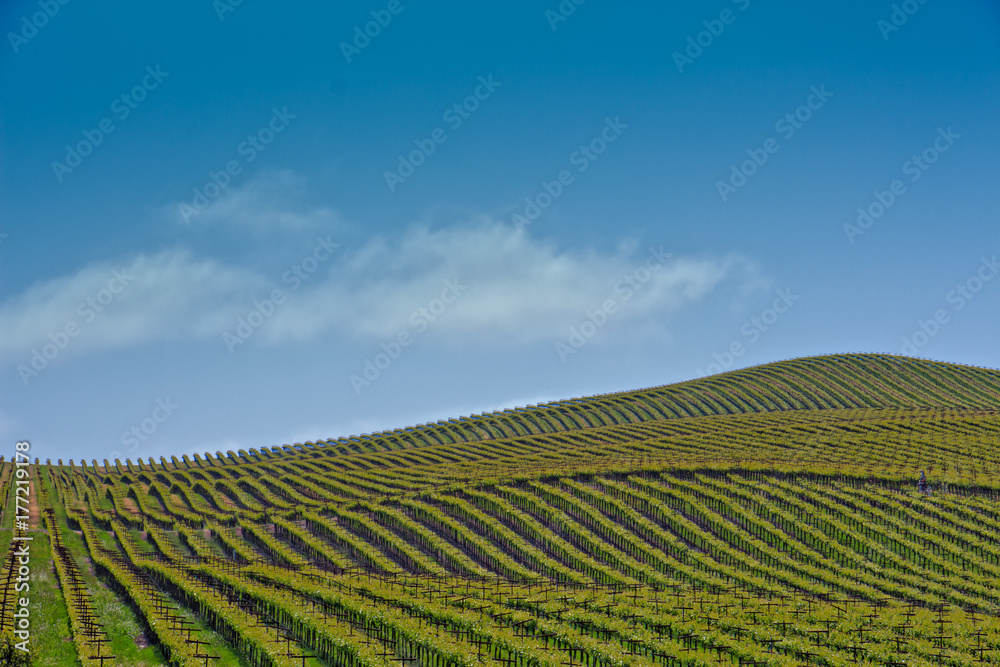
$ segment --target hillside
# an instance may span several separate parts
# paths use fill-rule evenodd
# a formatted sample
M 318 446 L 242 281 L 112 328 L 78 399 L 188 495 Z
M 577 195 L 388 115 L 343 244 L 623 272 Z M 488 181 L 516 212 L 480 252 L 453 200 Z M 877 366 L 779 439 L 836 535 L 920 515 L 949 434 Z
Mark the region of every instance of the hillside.
M 1000 409 L 1000 371 L 885 355 L 835 355 L 778 362 L 701 379 L 641 390 L 580 398 L 493 413 L 460 417 L 403 429 L 276 448 L 215 454 L 226 464 L 249 460 L 265 460 L 273 454 L 284 456 L 321 449 L 324 456 L 508 438 L 671 419 L 795 410 L 822 410 L 856 408 L 946 408 L 987 410 Z
M 73 636 L 77 665 L 151 664 L 434 666 L 486 664 L 527 666 L 710 665 L 974 664 L 1000 661 L 1000 371 L 881 355 L 838 355 L 780 362 L 668 386 L 571 400 L 351 438 L 182 459 L 29 466 L 42 516 L 32 516 L 33 558 L 54 561 L 61 592 L 52 586 L 38 638 Z M 0 529 L 12 534 L 14 469 L 6 462 L 0 470 L 5 509 Z M 55 639 L 35 664 L 70 664 Z M 15 602 L 8 593 L 1 615 L 10 631 Z M 930 493 L 916 491 L 919 470 L 926 471 Z M 12 548 L 3 573 L 17 572 Z

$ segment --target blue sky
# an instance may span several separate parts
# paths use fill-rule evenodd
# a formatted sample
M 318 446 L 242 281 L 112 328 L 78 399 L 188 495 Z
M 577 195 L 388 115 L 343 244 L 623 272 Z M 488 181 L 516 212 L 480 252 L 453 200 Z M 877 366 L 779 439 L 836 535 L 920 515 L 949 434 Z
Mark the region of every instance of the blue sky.
M 0 439 L 29 439 L 38 458 L 97 461 L 279 445 L 361 433 L 543 401 L 658 385 L 775 360 L 823 353 L 888 352 L 1000 368 L 997 331 L 1000 170 L 1000 7 L 984 1 L 764 3 L 753 0 L 690 2 L 297 2 L 86 3 L 4 2 L 0 123 Z

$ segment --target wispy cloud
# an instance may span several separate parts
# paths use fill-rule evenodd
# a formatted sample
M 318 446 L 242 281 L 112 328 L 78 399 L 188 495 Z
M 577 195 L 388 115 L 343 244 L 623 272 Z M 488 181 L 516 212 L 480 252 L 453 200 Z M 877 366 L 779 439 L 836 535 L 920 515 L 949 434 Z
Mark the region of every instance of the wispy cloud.
M 432 309 L 447 283 L 463 286 L 461 294 L 420 336 L 434 355 L 459 343 L 483 350 L 554 343 L 611 297 L 621 307 L 596 337 L 607 343 L 667 337 L 680 322 L 681 308 L 705 299 L 750 294 L 761 285 L 754 264 L 742 256 L 677 256 L 669 246 L 624 239 L 613 246 L 597 248 L 566 247 L 515 229 L 511 224 L 485 216 L 446 226 L 417 223 L 398 235 L 382 234 L 354 244 L 360 230 L 347 226 L 333 209 L 307 206 L 303 182 L 290 173 L 273 173 L 251 181 L 210 205 L 200 223 L 249 239 L 244 251 L 233 251 L 228 241 L 217 245 L 198 243 L 204 238 L 184 232 L 174 247 L 92 262 L 38 282 L 0 302 L 0 366 L 16 371 L 27 386 L 50 364 L 87 355 L 109 360 L 117 351 L 142 347 L 151 355 L 167 343 L 194 342 L 227 355 L 228 337 L 255 312 L 255 304 L 280 290 L 283 297 L 245 342 L 249 346 L 294 346 L 319 340 L 332 350 L 355 343 L 373 348 L 413 328 L 413 316 L 422 309 Z M 432 415 L 397 415 L 392 420 L 362 415 L 335 425 L 314 422 L 288 431 L 287 443 L 414 424 L 440 415 Z M 221 434 L 197 446 L 165 439 L 144 451 L 146 455 L 259 447 L 260 442 Z M 12 435 L 18 424 L 0 413 L 0 431 Z M 637 286 L 623 288 L 628 276 L 638 279 Z M 185 237 L 200 251 L 183 247 Z
M 356 249 L 328 259 L 301 287 L 289 288 L 280 272 L 272 275 L 175 249 L 148 256 L 142 254 L 123 264 L 93 263 L 70 275 L 40 282 L 0 305 L 0 360 L 23 361 L 71 322 L 80 328 L 66 353 L 95 352 L 171 340 L 218 339 L 251 311 L 254 301 L 281 289 L 286 299 L 261 326 L 253 342 L 276 345 L 333 336 L 378 340 L 393 337 L 408 327 L 413 314 L 439 297 L 447 280 L 464 287 L 463 294 L 425 335 L 447 339 L 520 344 L 562 337 L 569 326 L 610 297 L 622 300 L 623 279 L 643 269 L 651 252 L 663 260 L 633 292 L 615 317 L 615 322 L 640 321 L 666 327 L 672 314 L 687 304 L 703 299 L 724 281 L 753 284 L 758 280 L 751 263 L 740 257 L 666 257 L 669 247 L 640 248 L 629 242 L 609 251 L 561 249 L 497 222 L 482 219 L 470 224 L 434 230 L 416 226 L 400 237 L 376 237 Z
M 315 229 L 330 229 L 343 227 L 343 221 L 335 211 L 329 207 L 302 205 L 309 186 L 306 179 L 289 170 L 261 172 L 243 184 L 227 186 L 216 198 L 198 197 L 193 191 L 191 199 L 166 205 L 161 212 L 166 219 L 182 225 L 209 226 L 225 226 L 257 232 L 274 231 L 299 232 Z
M 482 220 L 475 225 L 434 230 L 415 228 L 399 239 L 375 238 L 347 259 L 325 283 L 289 302 L 271 322 L 265 335 L 272 340 L 309 338 L 333 329 L 356 336 L 392 337 L 405 327 L 410 316 L 439 295 L 446 280 L 458 281 L 468 289 L 433 328 L 435 335 L 490 338 L 524 342 L 560 336 L 566 327 L 613 295 L 617 283 L 643 265 L 644 254 L 623 246 L 609 253 L 562 250 L 501 224 Z M 700 299 L 729 276 L 752 272 L 748 261 L 734 256 L 719 258 L 670 258 L 634 293 L 629 307 L 622 310 L 621 319 L 668 315 L 686 303 Z M 670 251 L 657 245 L 658 253 Z
M 117 349 L 155 341 L 200 338 L 216 335 L 236 317 L 238 308 L 257 291 L 266 287 L 264 279 L 252 272 L 207 259 L 197 259 L 185 250 L 168 250 L 152 256 L 140 255 L 122 264 L 98 263 L 88 265 L 71 275 L 40 282 L 0 305 L 0 359 L 26 361 L 32 350 L 51 343 L 63 333 L 77 331 L 65 342 L 66 354 Z

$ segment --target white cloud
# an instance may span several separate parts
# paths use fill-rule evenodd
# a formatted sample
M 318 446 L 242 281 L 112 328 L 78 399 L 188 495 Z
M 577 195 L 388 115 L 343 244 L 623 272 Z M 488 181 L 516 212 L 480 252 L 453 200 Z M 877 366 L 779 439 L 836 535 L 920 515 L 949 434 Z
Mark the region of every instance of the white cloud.
M 663 324 L 680 307 L 703 298 L 725 279 L 754 275 L 749 263 L 737 257 L 655 259 L 668 248 L 638 249 L 628 243 L 610 253 L 562 250 L 499 223 L 480 221 L 475 225 L 433 230 L 414 228 L 398 239 L 379 237 L 350 253 L 338 248 L 299 289 L 290 289 L 280 274 L 268 275 L 194 256 L 183 250 L 169 250 L 150 257 L 142 255 L 124 265 L 91 264 L 68 276 L 38 283 L 0 306 L 0 358 L 24 362 L 73 321 L 81 333 L 69 341 L 70 352 L 108 350 L 166 340 L 217 339 L 236 328 L 237 318 L 248 316 L 254 302 L 279 287 L 287 297 L 255 334 L 252 343 L 281 344 L 290 341 L 306 341 L 330 334 L 360 338 L 389 339 L 404 331 L 414 332 L 413 316 L 423 307 L 433 314 L 448 284 L 457 285 L 459 297 L 431 322 L 422 336 L 479 341 L 527 342 L 556 339 L 610 298 L 619 305 L 614 321 Z M 634 275 L 634 288 L 623 280 Z
M 753 273 L 748 262 L 735 256 L 720 258 L 660 258 L 670 251 L 658 245 L 651 250 L 631 251 L 627 245 L 611 253 L 561 251 L 553 245 L 533 239 L 509 226 L 483 221 L 476 225 L 435 230 L 417 227 L 395 242 L 382 238 L 373 240 L 343 263 L 327 282 L 292 299 L 270 322 L 265 335 L 272 340 L 310 338 L 326 331 L 337 330 L 354 335 L 389 338 L 412 328 L 411 316 L 420 318 L 419 308 L 429 308 L 450 281 L 467 289 L 429 327 L 435 334 L 523 341 L 547 339 L 564 335 L 567 328 L 611 298 L 620 306 L 615 319 L 660 318 L 693 301 L 698 301 L 728 276 Z M 633 288 L 624 280 L 633 275 Z M 646 268 L 647 258 L 655 268 Z
M 171 250 L 149 257 L 141 255 L 123 264 L 98 263 L 89 265 L 72 275 L 38 283 L 0 305 L 0 358 L 28 363 L 33 351 L 47 345 L 58 345 L 60 355 L 119 348 L 156 341 L 198 338 L 217 335 L 235 319 L 255 292 L 267 286 L 261 277 L 249 271 L 223 265 L 213 260 L 197 259 L 184 250 Z
M 181 224 L 200 225 L 228 225 L 235 228 L 260 232 L 271 230 L 282 231 L 298 231 L 321 228 L 326 229 L 343 227 L 343 222 L 336 212 L 327 207 L 303 207 L 300 203 L 308 189 L 306 179 L 287 170 L 276 171 L 264 171 L 242 184 L 228 186 L 214 199 L 198 200 L 193 191 L 191 199 L 167 205 L 162 211 L 166 217 Z

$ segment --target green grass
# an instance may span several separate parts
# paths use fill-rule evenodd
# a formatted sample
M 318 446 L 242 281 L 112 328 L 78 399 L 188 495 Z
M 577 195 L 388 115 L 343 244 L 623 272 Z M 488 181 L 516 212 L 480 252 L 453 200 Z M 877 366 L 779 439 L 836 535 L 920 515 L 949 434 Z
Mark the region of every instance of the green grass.
M 96 577 L 82 537 L 76 533 L 67 529 L 67 516 L 64 505 L 56 502 L 54 507 L 58 525 L 62 527 L 63 544 L 70 550 L 79 571 L 87 584 L 94 608 L 111 642 L 111 652 L 117 659 L 113 664 L 117 667 L 151 667 L 166 663 L 158 647 L 150 646 L 140 649 L 137 644 L 142 634 L 140 622 L 134 611 L 120 598 Z M 106 546 L 113 546 L 115 540 L 111 537 Z M 102 538 L 107 535 L 101 531 Z M 68 631 L 68 615 L 66 623 Z
M 154 667 L 165 664 L 165 659 L 157 646 L 149 645 L 140 648 L 139 643 L 144 637 L 142 625 L 134 610 L 99 578 L 95 574 L 82 537 L 74 531 L 63 529 L 63 542 L 70 551 L 82 576 L 87 583 L 94 609 L 111 642 L 111 652 L 116 658 L 114 667 Z M 212 654 L 220 656 L 220 660 L 212 662 L 220 667 L 251 667 L 243 658 L 232 650 L 221 636 L 207 628 L 201 620 L 189 612 L 184 613 L 201 631 L 201 640 L 210 642 Z M 58 526 L 67 526 L 67 516 L 63 505 L 56 503 L 55 508 Z M 114 548 L 116 544 L 114 537 L 104 531 L 97 531 L 106 547 Z M 59 601 L 62 611 L 62 622 L 68 638 L 68 615 L 60 595 Z M 54 661 L 50 663 L 39 662 L 38 665 L 80 665 L 79 661 L 63 662 Z M 68 647 L 73 650 L 72 642 L 65 642 Z M 140 544 L 146 542 L 139 540 L 137 531 L 135 536 Z
M 77 657 L 75 647 L 71 639 L 68 615 L 54 569 L 49 539 L 46 533 L 39 531 L 32 533 L 31 551 L 30 602 L 32 642 L 39 652 L 35 663 L 36 667 L 68 667 L 81 664 Z

